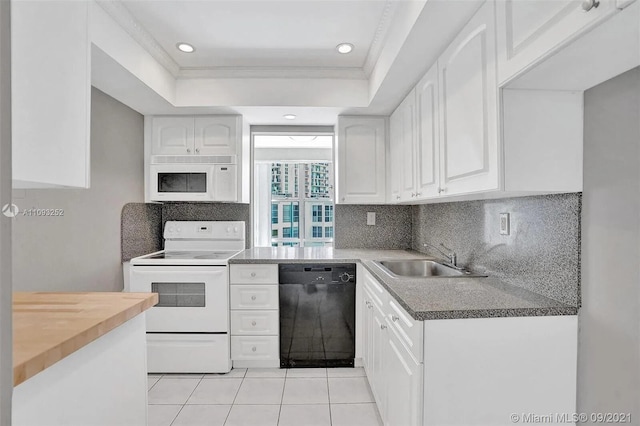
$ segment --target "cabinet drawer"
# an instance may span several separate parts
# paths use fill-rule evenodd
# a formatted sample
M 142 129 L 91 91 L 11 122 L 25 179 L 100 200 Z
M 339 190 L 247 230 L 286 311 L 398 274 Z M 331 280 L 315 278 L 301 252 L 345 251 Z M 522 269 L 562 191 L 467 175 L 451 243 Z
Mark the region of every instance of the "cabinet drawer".
M 242 265 L 232 264 L 230 267 L 230 280 L 231 284 L 252 284 L 257 283 L 278 284 L 278 264 L 268 264 L 256 265 L 252 264 L 248 265 Z
M 230 288 L 230 308 L 232 309 L 278 309 L 279 304 L 278 289 L 278 285 L 232 285 Z
M 250 311 L 237 311 L 231 311 L 231 335 L 273 335 L 277 336 L 279 332 L 279 310 L 262 311 L 260 310 Z
M 390 300 L 384 310 L 389 322 L 397 333 L 399 338 L 403 344 L 413 355 L 419 363 L 423 361 L 423 322 L 415 320 L 394 300 Z
M 368 271 L 364 271 L 364 287 L 369 290 L 372 295 L 380 302 L 381 307 L 386 303 L 387 297 L 387 292 L 377 280 L 377 279 L 372 276 Z
M 231 336 L 231 357 L 233 361 L 242 360 L 275 360 L 279 359 L 279 338 L 276 336 Z

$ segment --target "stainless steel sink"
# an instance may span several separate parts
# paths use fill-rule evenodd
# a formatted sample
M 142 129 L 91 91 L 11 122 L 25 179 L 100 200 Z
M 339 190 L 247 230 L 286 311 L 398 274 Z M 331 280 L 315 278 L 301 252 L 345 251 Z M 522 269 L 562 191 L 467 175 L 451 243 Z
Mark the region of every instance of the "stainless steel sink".
M 483 277 L 483 275 L 477 275 L 467 271 L 456 269 L 431 260 L 423 259 L 414 259 L 410 260 L 396 260 L 378 261 L 377 263 L 392 276 L 415 277 L 425 277 L 434 278 L 441 277 L 445 278 L 450 277 Z

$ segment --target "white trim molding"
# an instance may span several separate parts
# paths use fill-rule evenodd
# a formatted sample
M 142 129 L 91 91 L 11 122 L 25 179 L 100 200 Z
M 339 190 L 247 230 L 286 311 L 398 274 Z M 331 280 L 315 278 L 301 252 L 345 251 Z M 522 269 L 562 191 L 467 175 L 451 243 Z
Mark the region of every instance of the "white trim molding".
M 157 61 L 175 77 L 178 77 L 180 70 L 180 66 L 166 51 L 157 41 L 133 16 L 122 2 L 118 0 L 95 0 L 98 5 L 112 18 L 142 47 Z

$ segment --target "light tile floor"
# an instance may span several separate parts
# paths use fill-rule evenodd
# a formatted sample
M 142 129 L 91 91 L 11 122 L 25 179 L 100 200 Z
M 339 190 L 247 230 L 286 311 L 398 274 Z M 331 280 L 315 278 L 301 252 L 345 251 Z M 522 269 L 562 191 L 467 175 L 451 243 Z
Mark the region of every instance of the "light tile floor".
M 319 368 L 313 369 L 236 369 L 227 374 L 148 375 L 149 426 L 371 426 L 382 425 L 374 399 L 362 368 L 342 368 L 330 369 Z

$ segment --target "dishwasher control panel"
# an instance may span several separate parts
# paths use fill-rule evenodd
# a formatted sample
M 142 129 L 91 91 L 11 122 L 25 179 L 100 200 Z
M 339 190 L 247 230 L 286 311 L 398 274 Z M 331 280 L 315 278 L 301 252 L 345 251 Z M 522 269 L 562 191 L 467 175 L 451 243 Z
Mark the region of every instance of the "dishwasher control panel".
M 279 282 L 282 284 L 325 284 L 354 283 L 356 279 L 356 265 L 347 263 L 333 264 L 279 264 Z

